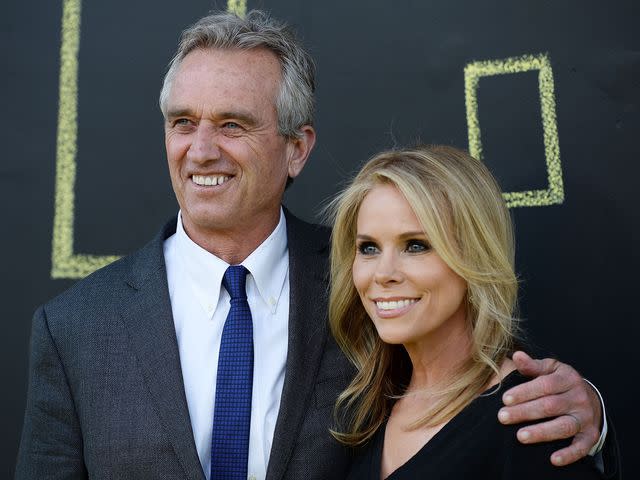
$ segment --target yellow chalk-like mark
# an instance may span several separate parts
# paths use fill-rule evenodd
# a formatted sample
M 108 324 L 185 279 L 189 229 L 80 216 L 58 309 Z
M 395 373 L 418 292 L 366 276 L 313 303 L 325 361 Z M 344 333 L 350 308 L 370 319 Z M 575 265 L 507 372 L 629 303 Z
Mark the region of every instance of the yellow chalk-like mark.
M 548 184 L 548 188 L 544 190 L 536 190 L 513 192 L 504 192 L 504 197 L 509 207 L 535 206 L 543 206 L 564 203 L 564 192 L 557 126 L 553 74 L 551 64 L 546 53 L 535 56 L 529 55 L 498 60 L 482 61 L 469 63 L 465 68 L 465 95 L 469 145 L 469 150 L 472 156 L 482 160 L 482 151 L 481 132 L 478 115 L 478 107 L 477 94 L 480 78 L 488 76 L 511 74 L 539 70 L 538 79 Z
M 117 256 L 99 256 L 73 253 L 74 233 L 74 210 L 76 170 L 77 136 L 78 68 L 78 55 L 80 39 L 81 0 L 63 0 L 62 41 L 60 54 L 59 102 L 56 159 L 55 202 L 52 247 L 52 278 L 82 278 L 97 269 L 117 259 Z
M 51 278 L 82 278 L 96 270 L 118 259 L 117 255 L 108 255 L 104 256 L 74 253 L 74 230 L 75 214 L 74 210 L 76 173 L 78 92 L 78 55 L 80 43 L 81 7 L 81 0 L 63 0 L 62 25 L 62 39 L 60 53 L 59 105 L 56 155 L 56 167 Z M 228 0 L 227 10 L 243 17 L 246 12 L 246 0 Z
M 227 12 L 234 13 L 241 17 L 244 17 L 246 13 L 246 0 L 228 0 L 227 5 Z

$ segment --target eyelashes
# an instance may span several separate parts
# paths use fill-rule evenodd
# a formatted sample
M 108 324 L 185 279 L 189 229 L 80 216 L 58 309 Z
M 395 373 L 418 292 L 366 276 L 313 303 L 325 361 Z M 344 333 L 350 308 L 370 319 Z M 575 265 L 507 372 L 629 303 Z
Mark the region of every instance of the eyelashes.
M 431 246 L 425 241 L 421 240 L 408 240 L 405 250 L 410 253 L 422 253 L 430 250 Z
M 379 252 L 379 250 L 375 243 L 370 241 L 363 241 L 357 243 L 357 252 L 363 255 L 371 255 L 375 254 Z
M 417 239 L 410 239 L 406 241 L 402 251 L 411 254 L 418 254 L 427 252 L 431 250 L 431 246 L 426 241 Z M 380 248 L 374 241 L 361 241 L 356 244 L 357 253 L 366 256 L 374 255 L 380 253 Z

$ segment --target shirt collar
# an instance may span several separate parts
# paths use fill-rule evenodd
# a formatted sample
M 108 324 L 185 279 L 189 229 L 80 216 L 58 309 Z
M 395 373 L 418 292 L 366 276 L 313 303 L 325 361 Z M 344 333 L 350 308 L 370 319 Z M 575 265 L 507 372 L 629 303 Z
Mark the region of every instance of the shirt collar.
M 251 274 L 247 282 L 247 294 L 249 299 L 257 297 L 267 305 L 271 312 L 275 312 L 288 274 L 288 253 L 285 215 L 281 207 L 279 222 L 274 230 L 241 264 L 247 268 Z M 212 313 L 218 302 L 221 290 L 222 279 L 229 264 L 201 247 L 190 239 L 186 233 L 179 212 L 176 230 L 176 247 L 182 265 L 191 282 L 195 294 L 205 311 Z
M 279 223 L 269 237 L 241 263 L 252 273 L 260 297 L 268 306 L 272 313 L 276 311 L 288 272 L 288 255 L 286 225 L 286 220 L 281 207 Z

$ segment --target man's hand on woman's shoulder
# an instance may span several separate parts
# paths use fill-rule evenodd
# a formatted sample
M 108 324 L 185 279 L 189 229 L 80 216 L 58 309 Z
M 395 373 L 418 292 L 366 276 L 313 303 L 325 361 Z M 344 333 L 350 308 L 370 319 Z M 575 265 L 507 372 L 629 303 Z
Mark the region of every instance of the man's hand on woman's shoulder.
M 504 424 L 512 424 L 549 419 L 546 421 L 520 428 L 517 433 L 518 440 L 523 443 L 536 443 L 574 437 L 570 445 L 551 454 L 551 462 L 557 466 L 568 465 L 586 456 L 599 440 L 602 414 L 600 400 L 596 392 L 580 375 L 574 368 L 555 359 L 533 359 L 523 352 L 515 352 L 512 359 L 521 374 L 534 378 L 505 392 L 503 396 L 504 407 L 498 413 L 499 420 Z

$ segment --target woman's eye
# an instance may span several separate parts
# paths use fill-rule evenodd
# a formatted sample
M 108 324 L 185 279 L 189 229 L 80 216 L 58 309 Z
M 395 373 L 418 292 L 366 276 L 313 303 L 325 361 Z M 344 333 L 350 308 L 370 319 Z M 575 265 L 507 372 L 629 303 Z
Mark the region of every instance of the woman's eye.
M 378 249 L 376 245 L 370 242 L 364 242 L 358 245 L 358 252 L 363 255 L 372 255 L 377 253 Z
M 426 242 L 419 240 L 411 240 L 407 242 L 406 251 L 410 253 L 420 253 L 428 251 L 430 247 Z

